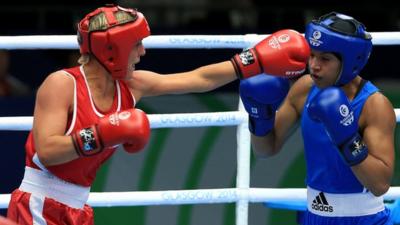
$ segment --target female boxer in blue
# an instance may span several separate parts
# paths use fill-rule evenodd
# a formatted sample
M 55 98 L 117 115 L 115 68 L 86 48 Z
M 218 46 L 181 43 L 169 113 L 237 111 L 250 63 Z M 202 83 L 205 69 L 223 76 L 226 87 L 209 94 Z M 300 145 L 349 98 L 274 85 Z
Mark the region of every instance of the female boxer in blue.
M 306 182 L 307 186 L 307 209 L 301 222 L 308 225 L 315 224 L 349 224 L 390 224 L 389 211 L 384 205 L 382 196 L 389 189 L 394 168 L 394 133 L 396 122 L 393 107 L 387 98 L 370 82 L 363 79 L 359 74 L 367 62 L 372 49 L 371 35 L 366 31 L 364 25 L 349 16 L 337 13 L 331 13 L 309 23 L 306 28 L 305 37 L 311 48 L 311 55 L 309 59 L 309 74 L 298 79 L 289 90 L 287 80 L 265 75 L 260 75 L 247 79 L 241 80 L 240 93 L 249 117 L 253 149 L 257 155 L 266 157 L 276 154 L 280 150 L 295 124 L 300 120 L 304 143 L 307 172 Z

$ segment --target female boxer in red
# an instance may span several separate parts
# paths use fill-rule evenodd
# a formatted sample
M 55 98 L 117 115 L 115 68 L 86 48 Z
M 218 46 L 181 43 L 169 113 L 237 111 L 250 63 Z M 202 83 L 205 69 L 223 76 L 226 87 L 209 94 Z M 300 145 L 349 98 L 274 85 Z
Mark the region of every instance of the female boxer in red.
M 98 169 L 115 151 L 118 145 L 122 145 L 127 152 L 137 152 L 144 148 L 148 141 L 150 134 L 149 120 L 144 112 L 135 108 L 135 104 L 143 97 L 165 94 L 178 94 L 192 92 L 202 92 L 211 90 L 237 79 L 237 73 L 246 77 L 265 72 L 284 76 L 302 73 L 305 68 L 309 52 L 308 46 L 303 36 L 292 30 L 281 31 L 260 42 L 256 47 L 236 56 L 232 60 L 206 66 L 188 72 L 164 75 L 148 71 L 135 71 L 135 66 L 145 54 L 142 40 L 150 35 L 150 29 L 144 15 L 133 9 L 127 9 L 117 6 L 111 5 L 97 9 L 85 16 L 78 25 L 78 39 L 81 55 L 79 61 L 81 66 L 56 71 L 48 76 L 38 90 L 34 114 L 33 127 L 26 143 L 26 167 L 23 180 L 19 188 L 13 192 L 8 211 L 8 217 L 20 224 L 74 224 L 78 225 L 93 224 L 93 210 L 86 204 L 89 194 L 90 188 Z

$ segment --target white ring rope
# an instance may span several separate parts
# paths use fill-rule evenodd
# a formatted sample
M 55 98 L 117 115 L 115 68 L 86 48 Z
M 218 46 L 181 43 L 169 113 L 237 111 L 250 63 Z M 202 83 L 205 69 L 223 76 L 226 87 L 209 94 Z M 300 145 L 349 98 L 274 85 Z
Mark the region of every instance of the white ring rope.
M 221 189 L 210 189 L 188 190 L 147 191 L 119 192 L 105 192 L 107 193 L 94 192 L 90 193 L 89 197 L 88 204 L 94 207 L 106 207 L 129 206 L 167 205 L 200 204 L 229 203 L 237 202 L 241 200 L 254 203 L 265 202 L 293 202 L 291 203 L 305 202 L 307 198 L 305 188 L 225 188 Z M 400 187 L 391 187 L 388 192 L 384 195 L 384 200 L 392 200 L 400 198 Z M 11 194 L 0 194 L 0 208 L 7 208 L 8 206 Z
M 236 48 L 243 49 L 251 46 L 267 36 L 268 35 L 248 34 L 243 35 L 153 35 L 143 40 L 144 46 L 147 48 L 159 48 L 163 49 L 168 48 L 191 49 L 201 49 L 220 48 L 224 49 L 229 48 Z M 76 35 L 29 35 L 25 36 L 0 36 L 0 49 L 78 49 L 78 45 Z M 400 32 L 371 32 L 373 44 L 376 45 L 400 45 Z
M 297 203 L 306 201 L 306 189 L 298 188 L 250 188 L 250 163 L 250 137 L 247 127 L 247 115 L 240 104 L 239 111 L 206 113 L 154 114 L 149 116 L 151 128 L 222 126 L 238 126 L 237 137 L 238 142 L 237 157 L 238 162 L 236 188 L 216 189 L 184 190 L 153 191 L 137 192 L 120 192 L 90 193 L 88 204 L 95 207 L 106 206 L 171 205 L 192 204 L 228 203 L 236 202 L 236 225 L 248 225 L 248 202 L 267 202 L 271 203 L 284 202 L 290 202 Z M 248 48 L 268 35 L 246 34 L 247 35 L 152 35 L 143 41 L 146 48 L 155 48 L 204 49 L 219 48 L 223 49 Z M 77 49 L 78 46 L 75 35 L 32 35 L 28 36 L 0 36 L 0 49 Z M 0 130 L 28 131 L 32 128 L 33 117 L 27 116 L 23 117 L 0 117 Z M 400 32 L 371 32 L 374 45 L 400 45 Z M 391 187 L 383 197 L 389 201 L 400 197 L 400 187 Z M 0 208 L 7 208 L 10 198 L 10 194 L 0 194 Z M 400 123 L 400 109 L 395 109 L 396 119 Z
M 247 118 L 247 114 L 243 112 L 235 111 L 228 112 L 200 113 L 187 113 L 165 114 L 148 114 L 151 129 L 160 128 L 171 128 L 194 127 L 217 126 L 235 126 L 240 124 Z M 29 131 L 32 127 L 33 117 L 29 116 L 21 116 L 19 117 L 0 117 L 0 130 Z
M 150 125 L 152 129 L 159 128 L 172 128 L 195 127 L 218 126 L 235 126 L 240 124 L 247 119 L 247 114 L 243 112 L 237 111 L 230 111 L 228 112 L 198 113 L 187 113 L 165 114 L 149 114 Z M 32 128 L 33 117 L 29 116 L 19 116 L 17 117 L 0 117 L 0 130 L 27 131 Z M 396 118 L 397 122 L 400 122 L 400 109 L 395 109 Z

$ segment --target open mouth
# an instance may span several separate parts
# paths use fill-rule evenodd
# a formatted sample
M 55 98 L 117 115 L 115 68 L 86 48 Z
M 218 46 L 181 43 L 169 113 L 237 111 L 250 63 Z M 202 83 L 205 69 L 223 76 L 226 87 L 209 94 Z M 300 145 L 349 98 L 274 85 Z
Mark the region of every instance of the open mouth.
M 323 78 L 315 74 L 311 74 L 311 77 L 315 80 L 320 80 Z

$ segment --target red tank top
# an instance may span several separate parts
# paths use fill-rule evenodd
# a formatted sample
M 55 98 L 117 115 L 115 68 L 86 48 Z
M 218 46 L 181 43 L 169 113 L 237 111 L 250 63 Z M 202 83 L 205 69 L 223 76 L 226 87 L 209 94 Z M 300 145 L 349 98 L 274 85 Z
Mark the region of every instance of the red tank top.
M 63 70 L 67 76 L 73 77 L 75 83 L 73 112 L 68 115 L 67 127 L 64 135 L 69 135 L 73 132 L 89 126 L 98 122 L 98 120 L 106 114 L 131 108 L 133 108 L 135 104 L 135 100 L 128 87 L 123 81 L 115 81 L 116 89 L 112 106 L 108 112 L 101 112 L 94 104 L 82 67 L 76 67 Z M 95 178 L 98 169 L 115 151 L 115 146 L 114 148 L 106 149 L 99 154 L 89 157 L 82 157 L 63 164 L 47 167 L 46 169 L 58 177 L 68 182 L 85 186 L 90 186 Z M 26 150 L 26 165 L 33 168 L 40 169 L 35 160 L 34 160 L 36 152 L 32 132 L 30 132 L 25 146 Z

